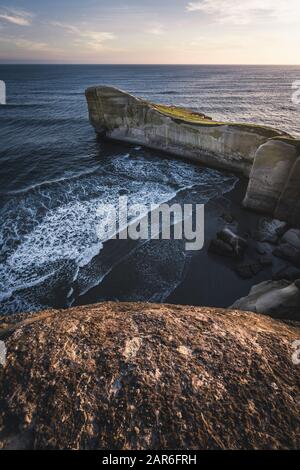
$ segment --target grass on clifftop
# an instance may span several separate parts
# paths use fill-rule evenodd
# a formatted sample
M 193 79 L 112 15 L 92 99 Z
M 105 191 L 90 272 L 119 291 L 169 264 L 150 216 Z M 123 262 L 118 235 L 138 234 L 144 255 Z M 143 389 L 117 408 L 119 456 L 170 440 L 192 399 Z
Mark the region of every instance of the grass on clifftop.
M 203 123 L 211 123 L 218 124 L 217 122 L 213 122 L 211 118 L 200 113 L 194 112 L 190 110 L 173 106 L 169 106 L 165 105 L 156 104 L 155 103 L 154 108 L 161 112 L 161 113 L 169 115 L 174 118 L 181 119 L 188 121 Z
M 195 112 L 191 110 L 183 108 L 158 104 L 151 104 L 152 107 L 161 113 L 174 119 L 176 119 L 190 123 L 197 124 L 205 126 L 221 126 L 227 125 L 244 128 L 245 130 L 256 131 L 261 134 L 268 138 L 277 137 L 275 136 L 288 138 L 293 139 L 290 135 L 286 133 L 267 126 L 257 124 L 247 123 L 241 123 L 227 122 L 215 121 L 211 118 L 200 113 Z

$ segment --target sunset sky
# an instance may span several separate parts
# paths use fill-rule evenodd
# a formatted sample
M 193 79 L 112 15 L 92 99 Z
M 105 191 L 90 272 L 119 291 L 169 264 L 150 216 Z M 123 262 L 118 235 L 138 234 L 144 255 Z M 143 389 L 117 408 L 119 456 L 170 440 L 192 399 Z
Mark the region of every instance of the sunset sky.
M 48 0 L 10 0 L 0 4 L 0 63 L 116 63 L 153 64 L 157 63 L 194 64 L 300 64 L 300 0 L 198 0 L 190 2 L 185 0 Z

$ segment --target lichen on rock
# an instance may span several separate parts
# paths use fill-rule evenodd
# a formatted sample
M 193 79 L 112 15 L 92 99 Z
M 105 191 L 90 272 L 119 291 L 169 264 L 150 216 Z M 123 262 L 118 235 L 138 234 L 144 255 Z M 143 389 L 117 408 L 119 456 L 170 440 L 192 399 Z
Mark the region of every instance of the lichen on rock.
M 6 339 L 7 359 L 5 367 L 0 369 L 0 447 L 5 448 L 66 449 L 294 449 L 300 446 L 299 369 L 292 362 L 292 344 L 299 338 L 300 329 L 263 316 L 232 310 L 135 303 L 105 303 L 60 311 L 50 311 L 32 316 L 30 323 L 13 323 L 1 332 Z

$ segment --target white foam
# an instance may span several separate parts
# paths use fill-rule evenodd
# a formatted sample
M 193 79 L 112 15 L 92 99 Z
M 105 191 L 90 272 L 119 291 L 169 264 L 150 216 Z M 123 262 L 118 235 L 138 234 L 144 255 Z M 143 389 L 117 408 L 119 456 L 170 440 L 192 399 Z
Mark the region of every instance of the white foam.
M 47 289 L 51 289 L 51 279 L 66 260 L 68 262 L 62 269 L 73 271 L 67 277 L 70 282 L 81 281 L 80 272 L 88 266 L 103 248 L 103 241 L 97 238 L 97 227 L 100 221 L 96 211 L 100 204 L 113 204 L 117 207 L 120 193 L 125 190 L 130 204 L 159 204 L 170 200 L 184 188 L 202 185 L 212 197 L 214 187 L 216 195 L 221 182 L 225 191 L 234 179 L 212 170 L 206 170 L 183 162 L 161 159 L 147 159 L 137 156 L 122 155 L 113 159 L 103 167 L 103 172 L 98 174 L 93 170 L 72 178 L 57 180 L 52 184 L 33 189 L 25 193 L 17 194 L 0 210 L 3 222 L 0 233 L 0 240 L 5 258 L 0 267 L 0 301 L 17 308 L 22 304 L 22 295 L 18 293 L 18 299 L 13 299 L 17 292 L 39 285 L 48 280 Z M 98 284 L 111 267 L 107 267 L 106 272 L 91 272 L 85 275 L 81 293 Z M 34 307 L 34 301 L 23 298 L 23 310 Z M 204 191 L 203 200 L 198 203 L 206 202 L 207 198 Z
M 88 264 L 100 251 L 102 247 L 102 241 L 97 238 L 97 227 L 100 221 L 97 211 L 99 204 L 105 202 L 118 204 L 118 188 L 107 188 L 102 198 L 97 198 L 87 201 L 74 201 L 49 211 L 40 223 L 31 232 L 24 236 L 21 244 L 11 254 L 7 259 L 5 265 L 1 265 L 0 270 L 1 277 L 0 282 L 1 288 L 6 290 L 2 298 L 6 297 L 14 291 L 35 285 L 45 278 L 37 274 L 47 269 L 48 264 L 50 272 L 46 276 L 52 274 L 52 264 L 64 260 L 74 260 L 79 268 Z M 151 188 L 140 183 L 139 190 L 129 195 L 129 200 L 136 202 L 147 201 Z M 166 200 L 172 197 L 174 193 L 168 188 L 160 188 L 156 185 L 157 190 L 150 199 Z

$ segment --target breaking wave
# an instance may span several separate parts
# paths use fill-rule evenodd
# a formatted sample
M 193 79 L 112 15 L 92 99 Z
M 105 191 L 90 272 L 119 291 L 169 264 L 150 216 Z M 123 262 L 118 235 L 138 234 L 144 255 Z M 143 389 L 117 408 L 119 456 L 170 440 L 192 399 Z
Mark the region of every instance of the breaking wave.
M 135 151 L 134 156 L 127 154 L 118 156 L 93 170 L 48 182 L 10 193 L 10 199 L 3 205 L 0 216 L 3 221 L 0 233 L 1 254 L 0 263 L 0 307 L 2 313 L 39 310 L 46 307 L 55 305 L 66 306 L 73 302 L 75 297 L 81 295 L 100 282 L 116 263 L 120 262 L 134 248 L 129 244 L 121 254 L 116 244 L 115 253 L 102 254 L 104 240 L 97 238 L 97 227 L 100 221 L 96 211 L 100 204 L 112 204 L 117 207 L 120 195 L 127 195 L 129 204 L 141 203 L 146 205 L 159 204 L 171 200 L 183 190 L 195 186 L 199 195 L 198 203 L 205 203 L 212 197 L 230 190 L 237 179 L 216 171 L 194 166 L 188 163 L 173 160 L 147 157 Z M 164 292 L 170 290 L 166 285 Z

